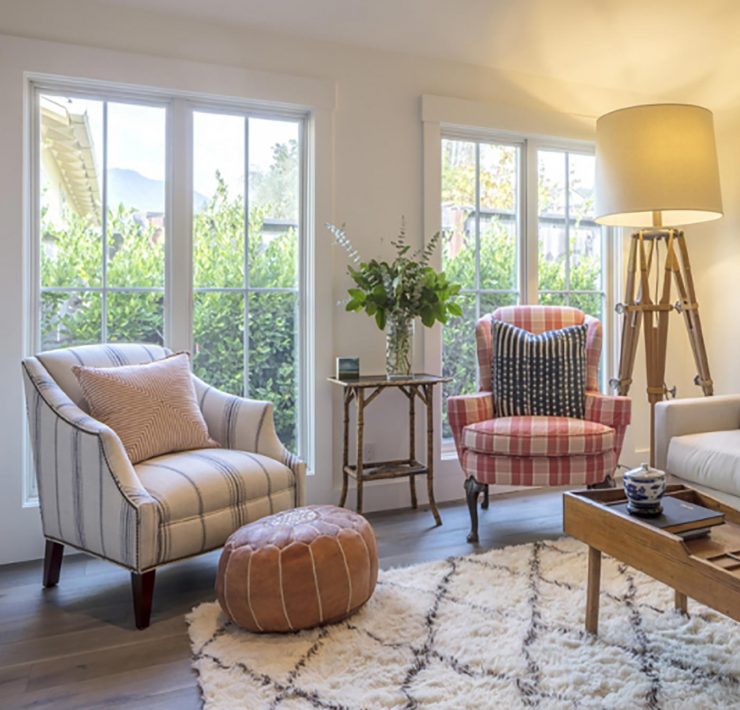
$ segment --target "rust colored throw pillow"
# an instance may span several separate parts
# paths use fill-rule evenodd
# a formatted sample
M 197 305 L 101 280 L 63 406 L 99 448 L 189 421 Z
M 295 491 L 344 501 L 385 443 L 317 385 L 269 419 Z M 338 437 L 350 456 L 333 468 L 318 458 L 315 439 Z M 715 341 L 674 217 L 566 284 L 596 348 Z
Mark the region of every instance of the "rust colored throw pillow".
M 198 405 L 191 376 L 188 353 L 178 353 L 150 363 L 102 368 L 77 366 L 73 368 L 93 417 L 110 427 L 119 436 L 130 459 L 133 464 L 168 452 L 220 446 L 209 437 L 207 426 Z

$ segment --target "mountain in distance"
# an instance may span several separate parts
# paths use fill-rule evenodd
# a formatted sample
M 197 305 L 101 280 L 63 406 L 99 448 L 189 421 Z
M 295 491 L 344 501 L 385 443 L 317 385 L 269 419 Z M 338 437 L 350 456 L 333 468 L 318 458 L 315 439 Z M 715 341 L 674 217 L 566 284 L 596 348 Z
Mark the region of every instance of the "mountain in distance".
M 108 204 L 112 207 L 123 204 L 127 207 L 134 207 L 137 211 L 159 213 L 163 212 L 164 194 L 164 182 L 146 177 L 133 170 L 121 168 L 113 168 L 108 171 L 107 189 L 108 193 Z M 193 198 L 193 208 L 196 213 L 204 208 L 208 199 L 200 193 L 194 191 Z

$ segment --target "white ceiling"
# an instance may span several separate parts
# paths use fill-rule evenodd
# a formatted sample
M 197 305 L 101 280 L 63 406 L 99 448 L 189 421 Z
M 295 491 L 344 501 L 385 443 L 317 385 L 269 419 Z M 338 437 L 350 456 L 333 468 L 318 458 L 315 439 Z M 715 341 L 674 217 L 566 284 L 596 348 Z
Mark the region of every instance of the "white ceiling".
M 435 57 L 606 87 L 629 87 L 633 91 L 667 96 L 688 91 L 691 96 L 718 96 L 728 83 L 735 88 L 740 60 L 740 0 L 96 0 L 111 5 L 158 11 L 309 38 Z

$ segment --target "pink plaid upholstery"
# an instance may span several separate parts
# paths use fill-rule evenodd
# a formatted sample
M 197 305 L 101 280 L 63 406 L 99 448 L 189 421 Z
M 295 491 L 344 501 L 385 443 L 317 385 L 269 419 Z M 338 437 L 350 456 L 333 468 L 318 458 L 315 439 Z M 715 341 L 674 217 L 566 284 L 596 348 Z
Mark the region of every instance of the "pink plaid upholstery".
M 624 396 L 611 396 L 602 394 L 598 392 L 586 392 L 585 405 L 585 418 L 590 421 L 597 422 L 613 428 L 615 432 L 615 449 L 618 457 L 622 447 L 626 429 L 631 419 L 631 398 Z
M 630 423 L 631 415 L 631 401 L 629 397 L 623 396 L 613 396 L 605 395 L 595 391 L 587 391 L 585 401 L 585 419 L 613 427 L 626 427 Z
M 479 483 L 536 486 L 583 485 L 601 481 L 615 469 L 631 414 L 630 398 L 603 395 L 598 392 L 598 371 L 602 338 L 600 321 L 575 308 L 547 306 L 512 306 L 500 308 L 479 320 L 476 326 L 477 351 L 480 376 L 480 390 L 477 394 L 451 397 L 447 400 L 448 417 L 461 465 L 466 476 L 473 476 Z M 492 350 L 491 321 L 494 317 L 536 334 L 573 325 L 587 323 L 587 377 L 584 421 L 564 418 L 511 417 L 509 423 L 494 418 L 494 408 L 491 390 L 491 366 Z M 536 423 L 538 433 L 533 437 L 536 419 L 552 420 L 546 423 Z
M 598 390 L 598 373 L 602 339 L 601 324 L 599 320 L 585 314 L 577 308 L 552 306 L 509 306 L 499 308 L 491 314 L 481 317 L 476 326 L 477 355 L 480 375 L 480 389 L 490 391 L 492 387 L 491 377 L 492 347 L 491 320 L 496 319 L 516 326 L 536 335 L 548 331 L 586 323 L 588 327 L 586 347 L 587 367 L 586 390 Z
M 463 431 L 463 446 L 475 452 L 509 456 L 534 456 L 557 457 L 579 454 L 600 454 L 614 449 L 615 433 L 613 429 L 595 422 L 565 417 L 531 416 L 515 416 L 490 419 L 466 426 Z
M 488 391 L 482 391 L 474 395 L 454 396 L 447 399 L 447 407 L 448 420 L 459 456 L 461 455 L 462 436 L 463 430 L 466 426 L 486 420 L 492 419 L 494 415 L 492 393 Z
M 489 484 L 528 486 L 582 486 L 603 481 L 606 474 L 614 472 L 617 462 L 617 453 L 613 450 L 602 454 L 547 457 L 528 457 L 494 456 L 465 449 L 461 460 L 461 464 L 467 476 L 474 476 L 479 483 Z

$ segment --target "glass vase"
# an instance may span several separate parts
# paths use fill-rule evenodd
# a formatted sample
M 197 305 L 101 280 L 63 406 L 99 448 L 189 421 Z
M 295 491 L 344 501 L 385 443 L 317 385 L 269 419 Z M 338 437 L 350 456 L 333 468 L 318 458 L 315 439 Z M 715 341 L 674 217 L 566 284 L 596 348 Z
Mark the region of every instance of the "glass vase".
M 387 319 L 385 331 L 386 337 L 386 374 L 389 379 L 408 377 L 411 373 L 413 354 L 414 319 L 401 315 L 390 315 Z

